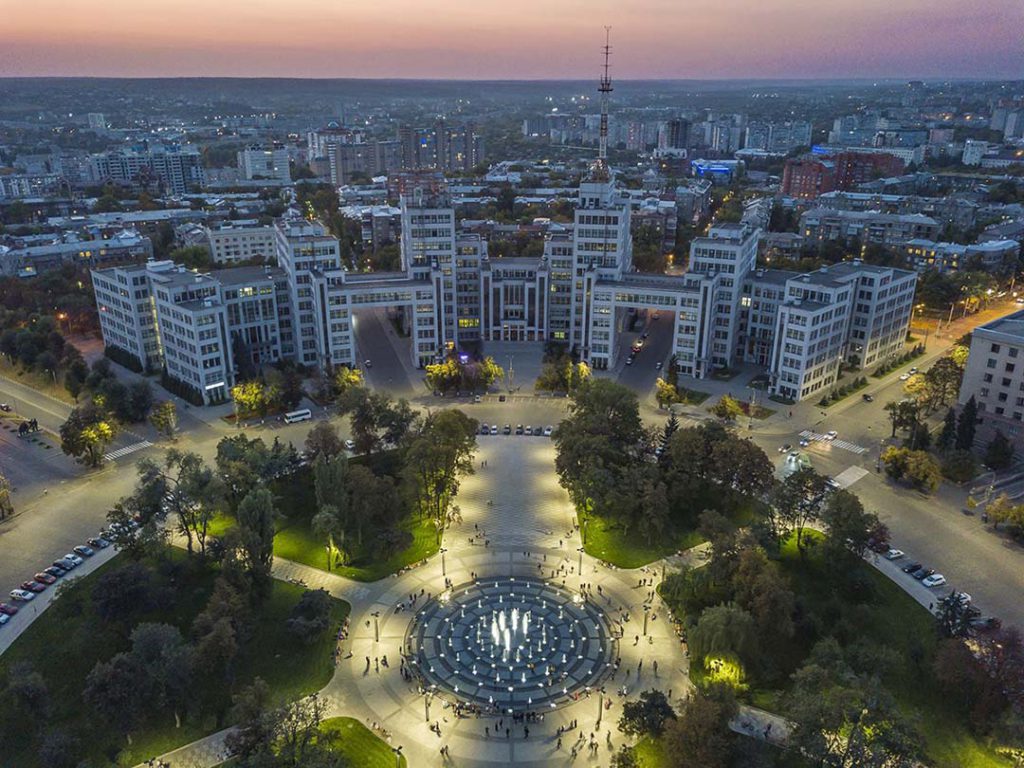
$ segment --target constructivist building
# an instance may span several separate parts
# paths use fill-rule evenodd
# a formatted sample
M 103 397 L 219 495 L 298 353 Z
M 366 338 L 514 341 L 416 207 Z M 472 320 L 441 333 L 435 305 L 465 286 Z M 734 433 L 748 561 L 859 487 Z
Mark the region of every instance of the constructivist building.
M 620 338 L 631 315 L 665 313 L 673 317 L 671 349 L 679 374 L 699 379 L 742 362 L 765 368 L 771 393 L 798 401 L 834 385 L 841 364 L 860 369 L 877 364 L 901 350 L 910 318 L 915 282 L 914 272 L 847 262 L 806 274 L 755 268 L 761 230 L 749 222 L 719 224 L 691 242 L 689 270 L 680 276 L 641 274 L 632 266 L 631 200 L 616 184 L 604 160 L 598 160 L 580 186 L 573 225 L 546 235 L 542 257 L 491 258 L 483 235 L 460 230 L 451 196 L 435 175 L 404 179 L 401 195 L 401 268 L 395 272 L 359 273 L 343 268 L 338 242 L 321 224 L 290 213 L 273 225 L 275 267 L 241 267 L 201 274 L 167 263 L 94 271 L 104 339 L 201 393 L 206 403 L 222 399 L 242 369 L 283 359 L 310 366 L 358 365 L 371 351 L 357 349 L 356 316 L 362 310 L 382 307 L 409 337 L 408 364 L 422 367 L 455 350 L 476 350 L 492 341 L 557 342 L 596 369 L 615 369 L 626 353 Z

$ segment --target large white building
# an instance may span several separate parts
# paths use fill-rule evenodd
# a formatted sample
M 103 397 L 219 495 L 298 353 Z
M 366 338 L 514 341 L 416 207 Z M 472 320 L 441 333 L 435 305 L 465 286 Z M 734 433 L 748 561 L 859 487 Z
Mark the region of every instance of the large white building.
M 962 407 L 973 396 L 978 408 L 982 439 L 991 438 L 997 429 L 1016 441 L 1021 440 L 1024 417 L 1024 310 L 993 321 L 972 331 L 970 350 L 959 394 L 959 403 Z
M 92 179 L 101 184 L 110 182 L 130 188 L 152 186 L 171 194 L 180 195 L 203 186 L 205 182 L 205 174 L 200 153 L 193 145 L 158 144 L 145 144 L 129 148 L 114 150 L 94 155 L 90 158 Z
M 262 179 L 279 181 L 287 184 L 291 182 L 288 149 L 282 146 L 277 145 L 271 147 L 253 146 L 240 150 L 237 154 L 237 163 L 241 176 L 247 180 Z
M 270 226 L 263 226 L 256 220 L 234 221 L 229 220 L 212 227 L 204 227 L 204 236 L 210 250 L 213 263 L 218 265 L 257 260 L 270 260 L 276 257 L 276 245 L 277 241 L 274 228 Z
M 207 403 L 220 399 L 245 367 L 285 358 L 309 366 L 357 365 L 360 360 L 355 331 L 356 313 L 371 307 L 385 308 L 410 336 L 409 364 L 421 367 L 452 351 L 493 341 L 559 342 L 596 369 L 613 369 L 620 361 L 619 336 L 632 312 L 661 312 L 673 317 L 671 350 L 680 374 L 699 379 L 743 361 L 766 368 L 771 393 L 798 401 L 834 385 L 841 363 L 860 369 L 877 364 L 901 350 L 910 319 L 915 273 L 848 262 L 806 274 L 755 269 L 760 229 L 748 223 L 718 224 L 692 242 L 688 273 L 673 276 L 641 274 L 633 271 L 630 197 L 618 190 L 606 164 L 599 160 L 581 184 L 572 227 L 547 234 L 541 258 L 489 258 L 486 240 L 478 234 L 459 232 L 451 197 L 436 177 L 408 181 L 401 195 L 401 269 L 391 273 L 354 273 L 343 267 L 338 241 L 320 225 L 291 213 L 273 226 L 276 267 L 245 267 L 201 275 L 168 264 L 95 273 L 107 309 L 99 313 L 105 339 L 152 365 L 157 358 L 171 376 L 201 393 Z M 149 311 L 141 299 L 126 309 L 116 286 L 144 274 L 153 299 Z M 154 358 L 146 311 L 155 316 L 159 347 Z

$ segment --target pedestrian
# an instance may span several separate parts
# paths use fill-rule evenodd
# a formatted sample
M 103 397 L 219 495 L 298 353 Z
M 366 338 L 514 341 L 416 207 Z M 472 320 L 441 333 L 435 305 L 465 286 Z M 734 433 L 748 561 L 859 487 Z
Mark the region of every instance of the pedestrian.
M 485 729 L 485 738 L 489 738 L 490 735 L 489 730 L 489 726 L 486 726 Z
M 529 735 L 529 730 L 528 726 L 524 726 L 524 739 L 528 739 Z
M 557 741 L 556 750 L 561 750 L 562 746 L 562 739 L 560 735 Z
M 506 727 L 506 738 L 509 739 L 510 739 L 510 732 L 511 734 L 510 728 Z
M 638 663 L 637 669 L 638 677 L 642 669 L 643 658 Z

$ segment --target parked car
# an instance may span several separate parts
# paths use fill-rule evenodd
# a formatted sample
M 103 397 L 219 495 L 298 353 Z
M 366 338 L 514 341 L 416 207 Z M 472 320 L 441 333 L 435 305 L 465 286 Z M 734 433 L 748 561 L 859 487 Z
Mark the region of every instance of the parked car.
M 518 435 L 523 435 L 524 433 L 524 427 L 522 424 L 518 424 L 515 429 L 515 434 Z
M 916 375 L 918 372 L 918 368 L 916 367 L 911 367 L 908 371 L 908 372 L 912 377 L 912 375 Z
M 498 426 L 495 424 L 490 426 L 490 434 L 493 435 L 497 435 L 499 430 L 498 431 Z
M 15 600 L 26 602 L 33 600 L 35 596 L 35 593 L 23 589 L 14 589 L 9 592 L 11 598 Z
M 34 580 L 43 584 L 50 585 L 54 584 L 58 579 L 53 575 L 44 571 L 34 574 Z
M 69 571 L 75 568 L 77 564 L 72 561 L 65 558 L 61 558 L 53 562 L 53 566 L 57 568 L 61 569 L 65 572 Z
M 922 567 L 922 564 L 918 562 L 913 562 L 905 566 L 901 569 L 904 573 L 911 574 L 915 571 Z
M 929 588 L 941 586 L 946 583 L 946 579 L 943 574 L 933 573 L 923 578 L 922 583 L 924 586 Z
M 2 626 L 8 622 L 9 620 L 10 622 L 10 617 L 6 614 L 0 613 L 0 626 Z
M 524 429 L 524 434 L 527 436 L 532 436 L 533 432 L 533 427 L 529 425 L 527 425 Z
M 87 540 L 87 544 L 96 549 L 103 549 L 108 547 L 109 543 L 106 539 L 99 537 L 92 537 Z
M 84 545 L 78 545 L 73 548 L 73 551 L 78 555 L 82 557 L 90 557 L 95 554 L 94 550 L 88 546 Z
M 488 425 L 484 424 L 480 424 L 479 434 L 486 435 L 490 433 L 490 429 Z
M 34 580 L 27 580 L 21 584 L 21 589 L 36 593 L 42 592 L 46 589 L 46 585 Z
M 972 596 L 968 593 L 962 591 L 955 593 L 956 598 L 961 605 L 965 607 L 970 605 L 972 602 Z
M 68 553 L 62 558 L 71 561 L 76 566 L 81 565 L 84 561 L 82 557 L 75 553 Z
M 935 574 L 935 570 L 930 568 L 922 567 L 915 571 L 911 575 L 915 580 L 922 581 Z
M 553 432 L 553 427 L 551 426 L 546 426 L 544 429 L 543 434 L 548 437 L 552 436 Z
M 475 395 L 474 398 L 474 403 L 481 403 L 482 399 L 483 398 L 479 395 Z
M 874 398 L 872 394 L 867 393 L 862 394 L 862 399 L 866 402 L 873 402 Z
M 356 448 L 356 445 L 354 441 L 350 439 L 346 439 L 344 445 L 345 445 L 345 449 L 351 452 L 354 452 Z
M 66 570 L 56 565 L 52 565 L 45 568 L 43 572 L 56 579 L 64 576 L 67 572 Z
M 886 559 L 892 561 L 900 559 L 904 557 L 905 553 L 901 550 L 893 548 L 887 551 L 885 555 Z
M 0 602 L 0 614 L 11 616 L 15 615 L 19 611 L 18 607 L 7 603 Z
M 906 381 L 910 378 L 910 374 L 908 373 L 904 373 L 899 376 L 899 380 L 902 381 Z
M 8 403 L 4 402 L 5 403 L 0 403 L 0 411 L 7 412 L 11 412 L 12 408 L 11 407 Z
M 512 428 L 510 424 L 506 424 L 502 431 L 505 436 L 511 435 L 512 431 Z

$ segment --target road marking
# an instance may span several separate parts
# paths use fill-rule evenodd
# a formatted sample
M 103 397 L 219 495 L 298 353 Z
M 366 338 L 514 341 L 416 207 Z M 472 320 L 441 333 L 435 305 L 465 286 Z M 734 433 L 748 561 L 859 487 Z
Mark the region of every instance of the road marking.
M 154 445 L 149 441 L 143 440 L 104 454 L 104 460 L 113 460 Z
M 830 440 L 826 434 L 822 433 L 816 433 L 809 430 L 805 430 L 800 433 L 800 437 L 807 439 L 813 442 L 819 442 L 829 444 L 836 447 L 847 450 L 859 455 L 867 453 L 868 449 L 841 439 Z
M 848 488 L 868 474 L 867 470 L 858 466 L 852 466 L 833 478 L 840 488 L 844 489 Z

